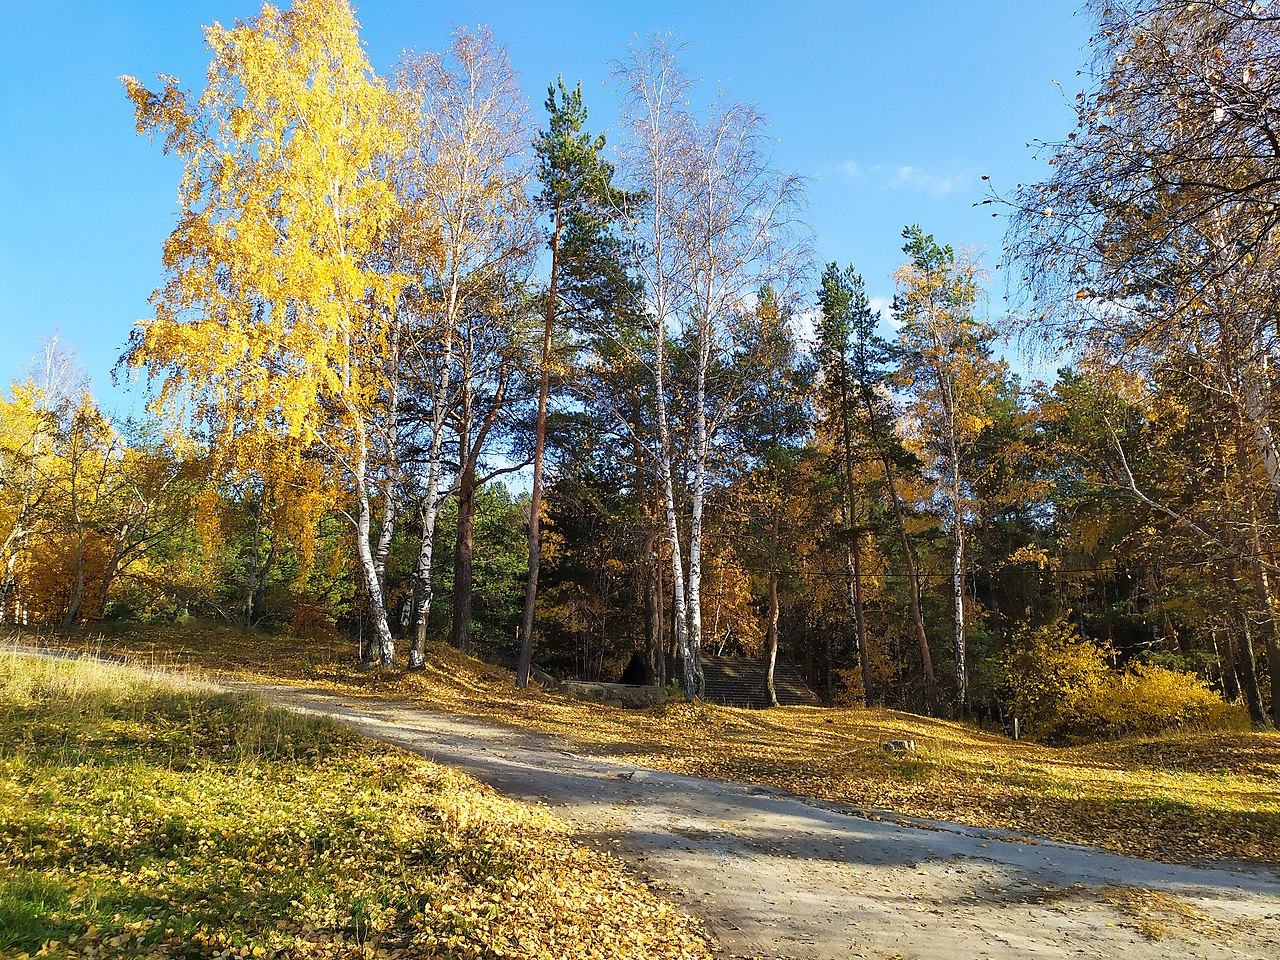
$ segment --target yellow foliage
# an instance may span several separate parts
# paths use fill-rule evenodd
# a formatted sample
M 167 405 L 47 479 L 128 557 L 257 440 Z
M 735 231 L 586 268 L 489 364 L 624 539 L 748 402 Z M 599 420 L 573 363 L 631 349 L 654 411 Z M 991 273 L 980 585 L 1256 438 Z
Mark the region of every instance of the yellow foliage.
M 1226 703 L 1198 677 L 1152 664 L 1137 664 L 1129 672 L 1109 678 L 1109 682 L 1081 704 L 1086 717 L 1095 719 L 1096 731 L 1087 739 L 1111 739 L 1129 736 L 1148 736 L 1175 729 L 1208 730 L 1248 730 L 1250 721 L 1242 708 Z
M 381 266 L 377 256 L 379 235 L 396 211 L 395 198 L 377 166 L 401 137 L 390 116 L 393 97 L 368 65 L 351 8 L 342 0 L 300 0 L 287 12 L 266 6 L 254 21 L 205 29 L 213 57 L 206 91 L 195 100 L 168 77 L 161 92 L 152 92 L 134 78 L 123 78 L 141 133 L 164 135 L 166 150 L 179 154 L 184 164 L 179 225 L 165 243 L 166 284 L 153 295 L 156 317 L 139 323 L 127 358 L 162 382 L 156 407 L 184 424 L 206 428 L 231 468 L 269 475 L 280 463 L 296 473 L 309 446 L 359 473 L 369 442 L 369 421 L 385 378 L 390 307 L 405 279 Z
M 1082 638 L 1068 625 L 1061 622 L 1021 631 L 999 661 L 1006 702 L 1033 738 L 1054 743 L 1081 743 L 1135 735 L 1144 736 L 1175 729 L 1231 730 L 1248 728 L 1248 719 L 1240 708 L 1227 704 L 1198 677 L 1154 665 L 1138 664 L 1125 673 L 1114 669 L 1108 664 L 1109 650 Z
M 20 584 L 23 608 L 30 623 L 55 623 L 61 620 L 69 607 L 77 575 L 76 553 L 77 545 L 76 538 L 64 532 L 41 537 L 38 548 L 23 554 L 17 566 L 17 579 Z M 89 534 L 82 547 L 86 590 L 84 605 L 86 610 L 95 610 L 101 601 L 101 586 L 111 547 L 99 537 Z
M 719 541 L 713 543 L 704 558 L 704 575 L 701 596 L 704 648 L 713 651 L 722 646 L 739 650 L 743 656 L 755 657 L 761 655 L 767 627 L 756 610 L 749 576 L 740 564 L 731 546 Z

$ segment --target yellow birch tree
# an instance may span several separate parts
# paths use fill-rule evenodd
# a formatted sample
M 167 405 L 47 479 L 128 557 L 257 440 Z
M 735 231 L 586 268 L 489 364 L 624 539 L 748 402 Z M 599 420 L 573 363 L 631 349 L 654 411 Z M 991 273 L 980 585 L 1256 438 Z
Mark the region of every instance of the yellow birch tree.
M 912 397 L 907 411 L 926 461 L 926 471 L 935 480 L 952 542 L 953 649 L 956 674 L 956 709 L 962 713 L 967 710 L 968 680 L 965 580 L 966 527 L 973 509 L 971 478 L 966 475 L 974 445 L 990 418 L 988 407 L 993 400 L 1000 367 L 990 349 L 996 330 L 975 316 L 981 277 L 977 266 L 948 246 L 940 246 L 917 225 L 904 229 L 904 252 L 911 258 L 895 274 L 898 290 L 894 305 L 901 324 L 905 361 L 900 378 Z
M 265 438 L 299 457 L 320 459 L 342 476 L 353 503 L 350 518 L 382 664 L 394 665 L 395 651 L 370 542 L 381 467 L 376 443 L 392 355 L 389 317 L 403 280 L 377 255 L 380 235 L 398 208 L 380 168 L 399 143 L 393 97 L 366 60 L 353 13 L 345 0 L 300 0 L 287 12 L 265 5 L 257 18 L 225 28 L 216 23 L 205 30 L 212 57 L 204 93 L 195 99 L 171 76 L 154 92 L 132 77 L 121 78 L 135 107 L 138 131 L 164 140 L 165 151 L 179 156 L 185 168 L 179 190 L 180 222 L 163 247 L 167 281 L 152 297 L 156 315 L 136 328 L 127 359 L 159 383 L 156 408 L 207 432 L 229 466 L 270 466 L 270 456 L 259 457 Z M 241 449 L 259 462 L 244 465 Z

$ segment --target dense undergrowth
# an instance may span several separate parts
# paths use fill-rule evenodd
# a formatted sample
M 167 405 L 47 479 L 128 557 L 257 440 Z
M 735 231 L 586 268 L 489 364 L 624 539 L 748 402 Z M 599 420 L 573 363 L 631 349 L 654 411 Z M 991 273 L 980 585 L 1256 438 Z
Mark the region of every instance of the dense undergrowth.
M 707 957 L 707 946 L 686 917 L 619 872 L 614 860 L 574 847 L 561 824 L 545 812 L 506 801 L 470 779 L 395 748 L 358 738 L 329 723 L 300 718 L 246 697 L 215 692 L 194 682 L 91 661 L 45 662 L 11 653 L 0 655 L 0 957 L 144 957 Z
M 1002 692 L 1008 708 L 1023 721 L 1025 733 L 1037 740 L 1057 745 L 1080 744 L 1189 731 L 1229 733 L 1250 730 L 1249 714 L 1240 704 L 1228 704 L 1199 677 L 1152 663 L 1134 663 L 1124 670 L 1114 668 L 1115 654 L 1110 647 L 1083 638 L 1072 624 L 1062 621 L 1020 631 L 998 661 Z
M 515 690 L 511 672 L 482 663 L 442 644 L 429 647 L 427 669 L 421 673 L 359 674 L 352 670 L 347 647 L 217 629 L 122 627 L 117 634 L 46 634 L 39 641 L 130 656 L 144 662 L 187 666 L 254 679 L 326 687 L 351 695 L 381 696 L 547 732 L 630 762 L 688 774 L 763 783 L 863 809 L 939 819 L 1100 846 L 1116 852 L 1176 862 L 1233 859 L 1280 864 L 1280 733 L 1186 733 L 1064 748 L 1018 742 L 968 725 L 889 710 L 794 708 L 754 711 L 678 702 L 647 711 L 620 710 L 573 701 L 535 689 Z M 878 745 L 889 739 L 914 739 L 919 749 L 903 758 L 886 755 Z

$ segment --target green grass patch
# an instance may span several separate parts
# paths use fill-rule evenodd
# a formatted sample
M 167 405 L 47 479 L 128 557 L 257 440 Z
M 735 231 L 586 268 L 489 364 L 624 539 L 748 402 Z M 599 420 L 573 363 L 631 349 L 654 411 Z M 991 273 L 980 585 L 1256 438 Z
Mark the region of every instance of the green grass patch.
M 704 957 L 707 949 L 688 919 L 619 872 L 613 861 L 574 847 L 563 826 L 544 812 L 504 800 L 469 779 L 394 748 L 364 740 L 334 725 L 267 707 L 256 700 L 100 662 L 47 661 L 0 654 L 0 956 L 486 957 L 525 956 Z

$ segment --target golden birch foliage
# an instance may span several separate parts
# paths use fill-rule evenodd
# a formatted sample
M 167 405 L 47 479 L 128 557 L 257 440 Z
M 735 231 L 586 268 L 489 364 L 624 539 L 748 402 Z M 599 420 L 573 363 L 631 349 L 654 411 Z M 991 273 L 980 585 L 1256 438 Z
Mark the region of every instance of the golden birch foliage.
M 995 337 L 994 329 L 973 315 L 983 275 L 978 266 L 961 253 L 935 263 L 918 259 L 903 264 L 894 274 L 899 291 L 898 308 L 905 322 L 903 340 L 914 362 L 903 373 L 919 399 L 910 411 L 921 426 L 941 416 L 949 421 L 943 431 L 953 434 L 955 443 L 966 447 L 991 422 L 987 407 L 1000 364 L 991 357 L 987 346 Z
M 102 598 L 104 575 L 109 560 L 110 544 L 94 532 L 90 532 L 78 547 L 74 536 L 61 529 L 44 529 L 33 548 L 21 555 L 15 568 L 24 612 L 31 624 L 58 624 L 70 605 L 77 576 L 77 551 L 85 580 L 84 610 L 89 611 L 96 609 Z
M 71 605 L 77 579 L 83 577 L 83 608 L 95 607 L 101 599 L 108 558 L 114 547 L 112 525 L 107 521 L 110 512 L 124 495 L 121 486 L 124 443 L 91 396 L 84 392 L 59 418 L 47 409 L 41 412 L 46 430 L 52 426 L 35 467 L 45 488 L 24 522 L 31 537 L 28 546 L 19 552 L 15 571 L 24 608 L 33 622 L 51 622 L 60 619 Z M 39 399 L 39 390 L 28 395 Z
M 704 642 L 713 653 L 721 647 L 750 657 L 760 656 L 764 649 L 766 626 L 756 605 L 750 576 L 743 566 L 732 546 L 725 541 L 716 541 L 704 558 L 704 578 L 701 598 L 703 622 L 705 631 Z M 764 613 L 767 618 L 767 602 Z
M 377 168 L 398 142 L 390 93 L 369 67 L 351 9 L 344 0 L 300 0 L 287 12 L 266 5 L 255 20 L 205 28 L 212 55 L 205 92 L 196 100 L 168 76 L 157 93 L 130 76 L 123 79 L 141 133 L 163 136 L 165 150 L 181 158 L 180 222 L 163 247 L 167 282 L 152 296 L 156 315 L 135 329 L 128 361 L 162 381 L 156 406 L 201 425 L 236 459 L 245 436 L 285 436 L 319 442 L 335 460 L 359 459 L 366 442 L 366 420 L 384 381 L 388 310 L 402 281 L 374 264 L 378 235 L 394 215 L 397 203 Z M 250 445 L 244 456 L 261 454 Z
M 42 440 L 47 440 L 50 430 L 50 418 L 39 389 L 30 384 L 12 384 L 9 400 L 0 395 L 0 545 L 8 549 L 22 536 L 25 516 L 29 512 L 31 502 L 39 496 L 36 488 L 48 474 L 41 466 L 42 455 L 47 458 L 47 444 L 42 444 Z M 5 558 L 0 550 L 0 563 Z

